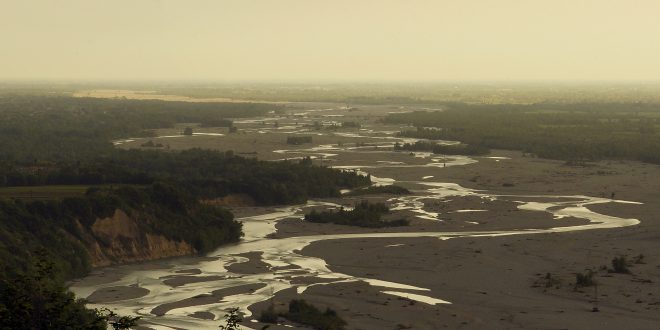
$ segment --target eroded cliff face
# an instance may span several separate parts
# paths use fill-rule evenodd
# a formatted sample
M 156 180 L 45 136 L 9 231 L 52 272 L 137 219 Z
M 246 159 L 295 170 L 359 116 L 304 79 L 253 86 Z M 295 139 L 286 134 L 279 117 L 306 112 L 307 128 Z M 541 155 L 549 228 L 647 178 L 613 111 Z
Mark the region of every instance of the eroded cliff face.
M 169 239 L 162 235 L 149 232 L 139 225 L 138 220 L 128 215 L 123 210 L 116 210 L 112 217 L 98 219 L 91 225 L 91 230 L 86 233 L 84 243 L 88 250 L 93 267 L 106 266 L 115 264 L 151 260 L 169 257 L 190 255 L 198 252 L 187 242 Z

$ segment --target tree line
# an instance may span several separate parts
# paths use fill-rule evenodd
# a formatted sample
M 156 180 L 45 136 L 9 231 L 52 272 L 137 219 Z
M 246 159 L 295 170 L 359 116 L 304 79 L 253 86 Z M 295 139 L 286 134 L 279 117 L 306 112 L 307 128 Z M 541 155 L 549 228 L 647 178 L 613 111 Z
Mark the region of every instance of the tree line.
M 405 123 L 415 125 L 418 130 L 401 132 L 401 135 L 436 140 L 451 140 L 460 141 L 468 145 L 486 148 L 519 150 L 545 158 L 571 160 L 625 159 L 660 164 L 660 136 L 657 132 L 660 124 L 660 105 L 641 103 L 579 103 L 575 104 L 555 103 L 486 105 L 479 104 L 449 103 L 443 105 L 444 111 L 420 111 L 403 114 L 391 114 L 384 120 L 389 123 Z

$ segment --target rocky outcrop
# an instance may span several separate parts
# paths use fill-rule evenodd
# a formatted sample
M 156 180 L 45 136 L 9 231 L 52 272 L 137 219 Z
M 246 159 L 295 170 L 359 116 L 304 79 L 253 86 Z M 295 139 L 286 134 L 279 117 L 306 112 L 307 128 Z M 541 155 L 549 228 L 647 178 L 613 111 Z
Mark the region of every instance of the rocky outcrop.
M 150 232 L 135 219 L 121 210 L 116 210 L 112 217 L 97 219 L 85 235 L 84 243 L 89 253 L 92 266 L 95 267 L 132 262 L 151 260 L 169 257 L 190 255 L 197 252 L 189 243 L 170 239 L 160 234 Z

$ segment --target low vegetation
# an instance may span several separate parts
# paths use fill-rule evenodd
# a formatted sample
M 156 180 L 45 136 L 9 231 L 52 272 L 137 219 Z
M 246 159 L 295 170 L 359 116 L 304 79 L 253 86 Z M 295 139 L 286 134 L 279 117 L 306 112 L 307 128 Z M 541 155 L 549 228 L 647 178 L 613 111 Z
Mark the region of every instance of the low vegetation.
M 611 261 L 612 267 L 611 271 L 615 273 L 628 274 L 630 273 L 629 264 L 628 259 L 624 256 L 618 256 L 620 257 L 616 257 Z
M 319 330 L 344 330 L 347 323 L 337 315 L 335 311 L 329 308 L 323 312 L 313 305 L 302 299 L 292 299 L 289 304 L 287 313 L 277 313 L 272 305 L 265 310 L 263 310 L 258 318 L 259 322 L 271 324 L 277 324 L 280 317 L 287 319 L 293 322 Z M 267 326 L 261 329 L 269 328 Z
M 333 310 L 329 308 L 323 311 L 301 299 L 290 300 L 288 312 L 282 316 L 287 319 L 319 330 L 344 330 L 347 323 Z
M 370 203 L 366 200 L 356 204 L 352 210 L 345 210 L 343 207 L 336 211 L 323 211 L 319 212 L 314 210 L 304 216 L 305 221 L 317 223 L 334 223 L 334 224 L 373 228 L 390 227 L 405 226 L 409 225 L 409 221 L 403 218 L 395 220 L 385 221 L 381 219 L 383 215 L 389 213 L 389 209 L 384 203 Z
M 258 321 L 262 323 L 276 324 L 278 322 L 279 314 L 274 310 L 274 306 L 270 305 L 267 309 L 261 311 L 261 312 L 258 318 Z
M 546 273 L 543 283 L 546 288 L 548 288 L 552 287 L 557 288 L 561 287 L 562 283 L 562 281 L 558 276 L 551 273 Z
M 576 273 L 575 276 L 575 291 L 579 288 L 592 286 L 596 284 L 596 282 L 594 278 L 595 273 L 591 270 L 587 270 L 586 272 L 582 273 Z
M 341 127 L 348 128 L 361 128 L 361 124 L 359 122 L 351 121 L 344 121 L 341 123 Z
M 485 147 L 476 145 L 457 144 L 449 145 L 445 145 L 427 141 L 418 141 L 414 143 L 395 144 L 394 150 L 403 151 L 429 151 L 435 154 L 460 155 L 476 156 L 490 153 L 489 149 Z M 410 136 L 415 134 L 410 132 L 416 132 L 414 131 L 404 131 L 399 133 L 399 136 Z
M 297 145 L 309 143 L 312 143 L 312 137 L 310 136 L 288 136 L 287 139 L 287 144 Z
M 224 119 L 220 118 L 221 119 L 209 118 L 204 118 L 204 119 L 200 121 L 200 126 L 203 127 L 233 127 L 233 121 L 228 119 Z
M 384 186 L 371 186 L 364 188 L 356 189 L 349 192 L 343 196 L 358 196 L 365 195 L 382 194 L 405 195 L 412 193 L 407 189 L 399 186 L 393 185 L 388 185 Z

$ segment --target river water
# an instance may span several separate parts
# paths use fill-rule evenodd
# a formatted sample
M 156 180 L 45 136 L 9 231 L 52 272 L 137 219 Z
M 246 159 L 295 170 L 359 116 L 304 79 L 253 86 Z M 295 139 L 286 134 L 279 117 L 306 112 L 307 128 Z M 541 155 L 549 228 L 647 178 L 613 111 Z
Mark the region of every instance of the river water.
M 176 258 L 167 262 L 167 267 L 162 267 L 163 262 L 158 262 L 159 267 L 126 266 L 101 270 L 100 274 L 114 273 L 116 278 L 99 283 L 90 280 L 99 276 L 99 272 L 73 284 L 71 290 L 79 297 L 87 297 L 98 289 L 122 286 L 138 286 L 149 291 L 144 297 L 106 302 L 89 307 L 108 307 L 123 315 L 139 315 L 148 327 L 156 329 L 192 329 L 217 328 L 228 307 L 238 307 L 248 318 L 251 314 L 247 306 L 268 300 L 281 290 L 294 288 L 299 294 L 316 285 L 361 281 L 369 284 L 385 294 L 402 297 L 429 304 L 451 304 L 442 297 L 442 292 L 431 292 L 426 288 L 333 272 L 323 259 L 303 255 L 299 252 L 310 243 L 328 240 L 348 239 L 432 237 L 443 240 L 464 237 L 483 237 L 556 233 L 624 227 L 639 224 L 638 219 L 625 219 L 592 212 L 587 206 L 608 202 L 629 203 L 633 202 L 586 196 L 510 195 L 504 196 L 467 188 L 451 183 L 436 181 L 432 175 L 424 175 L 423 180 L 401 182 L 416 187 L 411 195 L 390 198 L 389 202 L 393 210 L 407 210 L 420 219 L 439 222 L 439 214 L 424 209 L 424 200 L 434 199 L 442 201 L 449 197 L 474 196 L 491 200 L 504 199 L 517 202 L 520 210 L 551 213 L 558 223 L 558 227 L 543 229 L 521 228 L 515 230 L 431 232 L 405 232 L 317 235 L 274 239 L 268 237 L 275 232 L 277 222 L 284 219 L 302 219 L 307 208 L 321 206 L 337 208 L 341 205 L 319 201 L 310 201 L 306 204 L 279 208 L 260 215 L 240 218 L 246 235 L 240 243 L 222 247 L 204 257 L 196 258 L 185 258 L 185 262 L 178 263 Z M 460 156 L 437 157 L 431 154 L 421 153 L 415 156 L 429 160 L 426 164 L 409 165 L 396 162 L 375 161 L 371 164 L 358 166 L 344 165 L 336 168 L 367 172 L 374 168 L 442 167 L 467 165 L 478 160 Z M 330 145 L 322 145 L 314 148 L 274 151 L 285 156 L 308 155 L 328 158 L 344 152 L 368 154 L 387 151 Z M 164 315 L 156 316 L 153 310 L 159 306 L 211 296 L 215 290 L 234 288 L 238 290 L 206 304 L 186 304 L 167 310 Z M 251 275 L 228 271 L 229 266 L 249 261 L 242 253 L 261 253 L 261 261 L 268 265 Z M 583 219 L 589 223 L 562 227 L 560 219 L 568 217 Z M 384 185 L 398 183 L 395 178 L 371 177 L 375 184 Z M 167 281 L 182 276 L 193 280 L 183 285 L 173 286 Z M 298 279 L 311 277 L 323 280 L 311 283 Z M 214 319 L 203 319 L 190 315 L 210 315 Z M 239 290 L 252 284 L 253 290 Z M 465 212 L 479 212 L 485 210 L 461 210 Z M 383 141 L 391 146 L 392 141 Z

